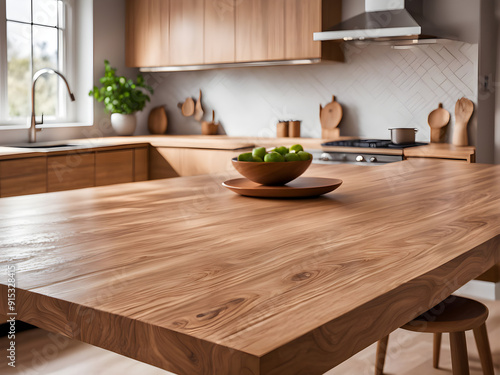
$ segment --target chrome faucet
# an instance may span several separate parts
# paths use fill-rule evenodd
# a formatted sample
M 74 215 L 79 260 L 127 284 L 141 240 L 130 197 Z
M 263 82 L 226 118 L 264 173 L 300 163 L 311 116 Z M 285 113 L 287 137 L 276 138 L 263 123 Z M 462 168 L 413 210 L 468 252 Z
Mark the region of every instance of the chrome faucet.
M 57 74 L 65 82 L 71 101 L 75 101 L 74 93 L 72 93 L 67 80 L 61 73 L 55 70 L 49 68 L 45 68 L 38 71 L 34 74 L 32 82 L 31 103 L 32 112 L 31 115 L 31 123 L 29 131 L 29 143 L 36 143 L 36 135 L 37 131 L 41 131 L 43 129 L 37 129 L 35 125 L 43 124 L 43 113 L 41 122 L 36 122 L 35 107 L 35 88 L 36 82 L 41 75 L 46 74 Z

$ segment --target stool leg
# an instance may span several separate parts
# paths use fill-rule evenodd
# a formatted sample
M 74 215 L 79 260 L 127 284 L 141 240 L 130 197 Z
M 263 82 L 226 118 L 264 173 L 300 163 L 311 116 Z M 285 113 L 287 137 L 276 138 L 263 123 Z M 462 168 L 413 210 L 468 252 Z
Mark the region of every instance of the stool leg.
M 383 371 L 387 349 L 389 336 L 386 336 L 386 337 L 378 341 L 377 347 L 376 358 L 375 375 L 383 375 Z
M 454 332 L 450 333 L 450 340 L 452 363 L 452 371 L 453 375 L 470 375 L 468 361 L 467 347 L 466 346 L 465 332 Z
M 483 371 L 483 375 L 494 375 L 494 369 L 492 359 L 491 351 L 489 343 L 488 336 L 485 324 L 483 324 L 477 328 L 473 329 L 475 340 L 477 345 Z
M 433 355 L 433 367 L 437 369 L 439 368 L 440 353 L 442 333 L 434 333 Z

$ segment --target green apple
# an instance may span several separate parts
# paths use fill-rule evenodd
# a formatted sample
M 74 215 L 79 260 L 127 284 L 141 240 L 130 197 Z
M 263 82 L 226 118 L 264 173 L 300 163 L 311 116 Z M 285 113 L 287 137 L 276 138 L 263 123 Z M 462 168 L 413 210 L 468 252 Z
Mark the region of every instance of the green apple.
M 301 151 L 304 151 L 303 147 L 301 146 L 303 145 L 297 144 L 296 145 L 292 145 L 290 148 L 290 153 L 297 153 Z
M 272 152 L 265 155 L 264 160 L 266 162 L 284 162 L 285 160 L 284 158 L 280 153 L 276 152 Z
M 275 149 L 275 152 L 279 153 L 283 156 L 285 156 L 288 152 L 289 154 L 289 152 L 288 148 L 284 146 L 280 146 Z
M 255 157 L 259 157 L 257 158 L 263 159 L 267 153 L 265 147 L 258 147 L 253 149 L 252 154 Z
M 263 159 L 257 156 L 253 156 L 253 161 L 256 162 L 263 162 Z
M 299 161 L 301 160 L 299 155 L 295 153 L 289 153 L 285 155 L 285 161 L 289 162 L 292 161 Z
M 253 162 L 254 160 L 253 156 L 251 152 L 247 152 L 249 153 L 243 153 L 239 155 L 237 160 L 240 161 Z
M 312 155 L 309 153 L 304 151 L 300 151 L 296 154 L 299 156 L 300 160 L 305 161 L 310 160 L 312 159 Z

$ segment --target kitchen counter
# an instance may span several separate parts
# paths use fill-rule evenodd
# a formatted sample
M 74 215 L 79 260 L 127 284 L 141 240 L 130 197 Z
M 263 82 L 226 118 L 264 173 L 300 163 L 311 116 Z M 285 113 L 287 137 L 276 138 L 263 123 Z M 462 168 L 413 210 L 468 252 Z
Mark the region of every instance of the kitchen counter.
M 500 166 L 422 159 L 416 159 L 373 168 L 355 165 L 311 166 L 305 175 L 341 178 L 345 183 L 336 191 L 315 199 L 293 200 L 270 200 L 241 197 L 221 187 L 221 177 L 206 175 L 2 199 L 0 203 L 0 265 L 16 264 L 18 319 L 151 364 L 179 374 L 320 375 L 441 301 L 446 296 L 500 261 Z M 0 280 L 0 315 L 7 315 L 5 278 Z
M 64 143 L 78 144 L 92 149 L 98 148 L 102 151 L 125 146 L 150 145 L 157 147 L 194 148 L 221 150 L 243 150 L 258 146 L 272 147 L 282 145 L 289 146 L 300 142 L 306 149 L 322 149 L 326 151 L 349 152 L 353 153 L 360 152 L 366 152 L 366 149 L 338 147 L 321 147 L 324 140 L 312 138 L 271 138 L 215 136 L 189 135 L 149 135 L 147 136 L 117 137 L 108 137 L 88 139 L 79 139 L 64 141 Z M 407 157 L 424 157 L 457 159 L 475 161 L 475 148 L 471 146 L 467 147 L 458 147 L 448 144 L 433 144 L 433 145 L 414 147 L 403 150 L 391 149 L 370 149 L 370 153 L 382 153 L 396 155 L 403 155 Z M 48 153 L 4 146 L 0 150 L 0 160 L 47 155 Z M 69 152 L 53 150 L 51 154 Z M 351 139 L 354 137 L 341 137 L 338 139 Z

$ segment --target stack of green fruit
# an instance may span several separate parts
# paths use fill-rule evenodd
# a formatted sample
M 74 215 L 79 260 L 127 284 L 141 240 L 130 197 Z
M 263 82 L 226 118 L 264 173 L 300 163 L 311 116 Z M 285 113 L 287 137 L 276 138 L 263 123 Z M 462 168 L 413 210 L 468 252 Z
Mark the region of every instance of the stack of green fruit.
M 243 153 L 238 156 L 238 161 L 253 162 L 279 162 L 302 161 L 307 161 L 312 159 L 312 155 L 309 153 L 304 151 L 303 147 L 299 143 L 288 148 L 284 146 L 277 147 L 273 149 L 268 152 L 265 147 L 258 147 L 254 148 L 252 152 Z

